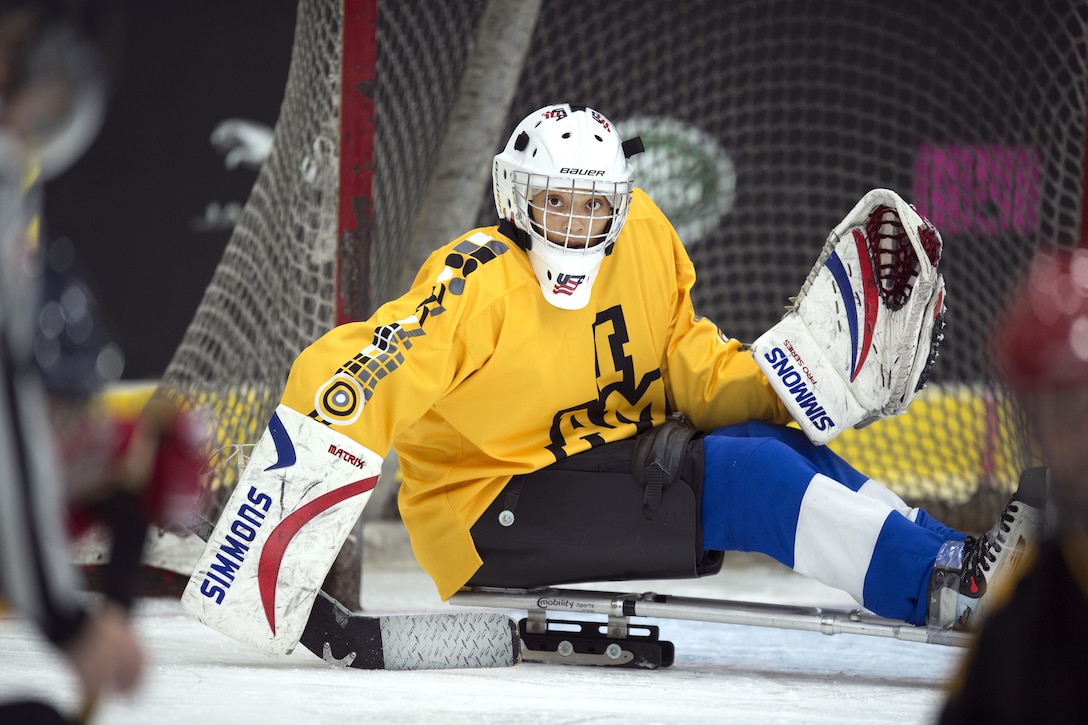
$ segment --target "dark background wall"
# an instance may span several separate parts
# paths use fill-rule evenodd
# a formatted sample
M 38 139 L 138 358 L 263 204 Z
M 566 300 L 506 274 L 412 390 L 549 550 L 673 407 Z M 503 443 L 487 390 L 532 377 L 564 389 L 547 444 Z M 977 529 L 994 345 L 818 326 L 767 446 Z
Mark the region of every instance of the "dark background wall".
M 900 190 L 945 232 L 944 273 L 958 300 L 938 379 L 971 380 L 985 367 L 982 334 L 1002 292 L 1037 242 L 1071 243 L 1080 229 L 1084 129 L 1085 12 L 1083 3 L 920 2 L 903 5 L 846 0 L 813 4 L 797 0 L 725 3 L 693 0 L 662 9 L 659 3 L 602 3 L 587 17 L 581 0 L 549 0 L 541 14 L 506 128 L 532 109 L 557 100 L 589 102 L 620 124 L 639 116 L 688 122 L 711 135 L 736 164 L 736 200 L 731 212 L 706 239 L 688 246 L 700 273 L 696 307 L 737 338 L 751 340 L 777 320 L 783 302 L 804 279 L 825 234 L 865 191 L 878 185 Z M 73 168 L 47 186 L 47 219 L 51 233 L 69 235 L 84 255 L 128 360 L 125 378 L 160 376 L 181 339 L 229 237 L 229 207 L 243 205 L 257 176 L 252 168 L 227 169 L 209 137 L 221 120 L 240 117 L 273 126 L 283 97 L 294 31 L 296 0 L 114 0 L 124 7 L 126 26 L 112 102 L 100 138 Z M 447 97 L 454 86 L 484 0 L 429 4 L 381 2 L 383 82 L 379 87 L 376 183 L 385 206 L 375 210 L 377 246 L 403 247 L 436 146 L 443 137 L 444 113 L 424 107 L 422 95 Z M 490 188 L 480 188 L 482 224 L 494 219 Z M 402 202 L 402 217 L 389 207 Z
M 126 357 L 124 379 L 154 379 L 162 373 L 192 316 L 229 238 L 232 216 L 246 200 L 258 173 L 251 167 L 226 168 L 223 154 L 210 142 L 212 132 L 222 120 L 241 118 L 272 127 L 277 118 L 289 67 L 296 12 L 295 0 L 121 0 L 122 44 L 110 52 L 115 56 L 112 92 L 105 122 L 93 146 L 69 169 L 46 185 L 46 223 L 49 237 L 66 236 L 72 240 Z

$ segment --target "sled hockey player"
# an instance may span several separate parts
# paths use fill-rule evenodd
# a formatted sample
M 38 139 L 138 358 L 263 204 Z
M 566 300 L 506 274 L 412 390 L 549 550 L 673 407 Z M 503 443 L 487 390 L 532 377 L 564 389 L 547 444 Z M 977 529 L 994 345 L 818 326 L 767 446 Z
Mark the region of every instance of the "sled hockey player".
M 293 365 L 283 395 L 188 584 L 183 600 L 187 611 L 214 628 L 268 652 L 288 652 L 297 642 L 315 593 L 376 482 L 384 452 L 396 448 L 403 477 L 398 503 L 415 555 L 446 600 L 464 587 L 534 587 L 581 581 L 694 577 L 719 571 L 723 551 L 755 551 L 841 590 L 878 615 L 922 626 L 968 628 L 986 610 L 986 592 L 1040 528 L 1041 504 L 1034 492 L 1018 491 L 993 529 L 976 538 L 950 529 L 859 472 L 823 444 L 845 429 L 903 412 L 923 383 L 941 334 L 944 287 L 938 269 L 942 240 L 934 227 L 891 190 L 873 189 L 834 230 L 791 311 L 750 347 L 730 338 L 692 308 L 695 269 L 671 223 L 636 183 L 629 157 L 642 150 L 639 138 L 624 141 L 607 117 L 586 106 L 555 104 L 534 111 L 517 126 L 492 166 L 498 225 L 470 231 L 432 253 L 406 294 L 381 306 L 368 321 L 338 326 L 302 352 Z
M 1088 506 L 1088 360 L 1084 354 L 1085 322 L 1088 317 L 1088 252 L 1083 249 L 1071 252 L 1040 252 L 994 328 L 994 351 L 1005 379 L 1025 413 L 1029 429 L 1047 468 L 1038 471 L 1049 474 L 1051 509 L 1040 545 L 1020 575 L 1007 581 L 964 662 L 939 721 L 943 725 L 965 723 L 1080 722 L 1085 716 L 1083 685 L 1088 679 Z M 1016 652 L 1013 661 L 1001 655 Z

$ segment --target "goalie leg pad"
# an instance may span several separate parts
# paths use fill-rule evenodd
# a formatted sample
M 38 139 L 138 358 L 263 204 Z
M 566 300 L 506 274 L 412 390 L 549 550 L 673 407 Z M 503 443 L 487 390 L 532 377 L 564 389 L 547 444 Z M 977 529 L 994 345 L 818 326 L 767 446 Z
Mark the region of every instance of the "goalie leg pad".
M 351 439 L 290 408 L 279 405 L 222 512 L 181 598 L 184 610 L 208 626 L 257 649 L 274 654 L 290 653 L 299 642 L 314 600 L 344 541 L 363 509 L 380 475 L 382 458 Z

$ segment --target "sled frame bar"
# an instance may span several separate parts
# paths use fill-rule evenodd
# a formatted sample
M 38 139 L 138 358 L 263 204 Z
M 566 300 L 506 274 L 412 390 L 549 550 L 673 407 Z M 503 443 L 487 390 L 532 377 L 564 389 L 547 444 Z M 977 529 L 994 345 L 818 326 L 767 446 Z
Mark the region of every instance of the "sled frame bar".
M 968 647 L 974 638 L 974 633 L 912 625 L 898 620 L 883 618 L 862 609 L 841 609 L 664 595 L 653 592 L 629 593 L 555 588 L 524 589 L 473 588 L 456 593 L 449 601 L 454 605 L 528 611 L 531 620 L 541 621 L 539 613 L 560 612 L 607 616 L 610 633 L 620 639 L 627 626 L 620 624 L 633 616 L 695 621 L 820 632 L 825 635 L 850 634 L 891 638 L 905 641 L 963 647 Z

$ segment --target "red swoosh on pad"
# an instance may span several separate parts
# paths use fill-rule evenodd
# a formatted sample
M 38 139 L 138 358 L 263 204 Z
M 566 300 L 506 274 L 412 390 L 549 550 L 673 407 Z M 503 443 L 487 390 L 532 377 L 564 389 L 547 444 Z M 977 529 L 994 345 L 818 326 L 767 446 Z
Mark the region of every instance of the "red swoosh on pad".
M 855 379 L 863 365 L 871 348 L 873 332 L 875 328 L 879 305 L 879 295 L 875 275 L 871 274 L 862 274 L 863 289 L 864 321 L 862 327 L 862 339 L 860 353 L 856 364 L 851 374 L 851 382 Z M 854 230 L 853 234 L 860 261 L 870 260 L 865 238 L 858 230 Z
M 281 566 L 287 546 L 301 529 L 315 517 L 343 501 L 373 489 L 378 481 L 378 475 L 343 486 L 319 496 L 293 512 L 282 520 L 271 533 L 263 548 L 258 565 L 258 585 L 264 610 L 273 635 L 276 633 L 275 612 L 275 594 Z

